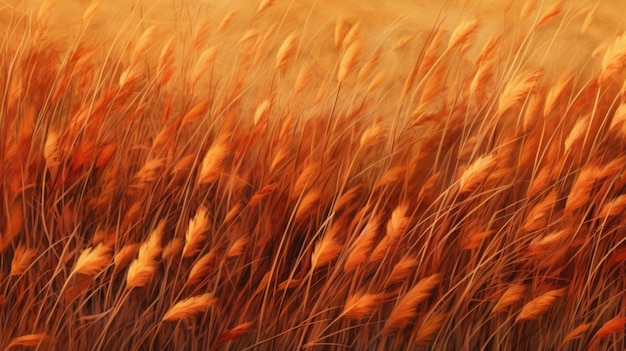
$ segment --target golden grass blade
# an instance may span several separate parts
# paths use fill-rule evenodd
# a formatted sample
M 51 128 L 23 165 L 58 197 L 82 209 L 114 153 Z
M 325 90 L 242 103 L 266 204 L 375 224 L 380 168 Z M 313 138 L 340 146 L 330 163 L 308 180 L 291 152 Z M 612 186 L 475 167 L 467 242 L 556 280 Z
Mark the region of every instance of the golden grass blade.
M 331 235 L 325 235 L 321 240 L 316 243 L 314 250 L 311 257 L 312 270 L 322 266 L 330 262 L 336 258 L 339 254 L 343 248 L 343 245 L 337 243 L 335 238 Z
M 488 154 L 480 157 L 467 167 L 459 179 L 459 193 L 462 194 L 475 190 L 479 185 L 497 165 L 497 158 L 495 154 Z
M 200 295 L 191 297 L 178 302 L 170 307 L 161 320 L 164 321 L 176 321 L 190 319 L 195 317 L 200 314 L 205 313 L 210 307 L 214 305 L 217 299 L 210 293 Z
M 568 236 L 569 232 L 568 230 L 561 230 L 552 232 L 544 236 L 540 236 L 533 239 L 529 246 L 529 253 L 534 256 L 542 256 L 554 251 L 559 243 L 563 242 L 566 237 Z
M 289 35 L 284 41 L 277 52 L 275 70 L 278 71 L 282 70 L 285 66 L 288 60 L 292 55 L 295 48 L 297 38 L 297 34 L 294 32 Z
M 616 132 L 619 137 L 624 138 L 626 137 L 626 103 L 622 103 L 616 110 L 611 119 L 610 129 L 612 132 Z
M 563 0 L 559 0 L 552 6 L 547 10 L 544 13 L 539 19 L 534 27 L 537 28 L 549 25 L 563 10 L 563 5 L 564 1 Z
M 574 211 L 583 207 L 587 204 L 591 195 L 592 188 L 600 173 L 600 168 L 593 164 L 589 164 L 583 168 L 578 175 L 572 186 L 572 188 L 566 202 L 564 211 L 567 213 Z
M 553 189 L 545 198 L 532 207 L 526 218 L 526 222 L 524 224 L 522 228 L 527 231 L 533 231 L 538 230 L 546 226 L 552 209 L 557 199 L 557 192 Z
M 215 251 L 211 251 L 204 255 L 195 262 L 192 266 L 189 272 L 188 278 L 186 284 L 188 286 L 193 285 L 199 282 L 202 278 L 206 277 L 215 259 Z
M 57 5 L 58 0 L 43 0 L 37 12 L 35 19 L 35 23 L 40 26 L 42 26 L 45 21 L 49 18 L 50 13 Z
M 110 247 L 100 244 L 94 247 L 83 250 L 76 261 L 73 269 L 70 275 L 78 274 L 91 275 L 96 275 L 111 263 L 111 251 Z
M 347 33 L 346 26 L 347 24 L 345 18 L 341 16 L 339 16 L 336 23 L 334 33 L 334 40 L 335 46 L 338 50 L 343 44 L 343 41 Z
M 526 292 L 527 288 L 525 285 L 519 284 L 512 284 L 503 294 L 494 306 L 491 312 L 492 314 L 502 312 L 508 307 L 517 302 L 521 300 L 524 296 Z
M 348 47 L 349 48 L 357 39 L 361 31 L 361 21 L 357 21 L 347 32 L 342 43 L 344 48 Z
M 197 180 L 197 184 L 200 185 L 206 184 L 212 182 L 218 178 L 222 171 L 223 163 L 228 154 L 230 149 L 227 143 L 228 136 L 222 133 L 213 143 L 203 158 Z
M 498 114 L 501 115 L 511 108 L 520 103 L 525 97 L 536 89 L 539 80 L 543 77 L 544 73 L 543 69 L 537 69 L 519 73 L 508 82 L 501 94 L 498 107 Z
M 417 309 L 419 305 L 429 298 L 432 292 L 442 281 L 440 274 L 435 274 L 421 280 L 412 288 L 397 302 L 385 324 L 382 332 L 386 334 L 399 331 L 406 327 L 417 315 Z
M 233 257 L 238 257 L 242 255 L 243 254 L 247 244 L 248 244 L 249 239 L 245 237 L 241 237 L 236 240 L 231 246 L 226 253 L 226 257 L 230 258 Z
M 345 262 L 344 267 L 344 272 L 352 272 L 362 263 L 367 259 L 373 244 L 373 242 L 380 228 L 380 217 L 376 216 L 369 221 L 354 242 L 353 247 Z
M 556 84 L 552 86 L 546 98 L 544 109 L 544 116 L 547 116 L 552 113 L 555 109 L 557 105 L 564 97 L 564 95 L 568 88 L 571 84 L 573 77 L 572 73 L 567 73 L 560 76 Z
M 306 193 L 302 198 L 298 204 L 295 217 L 298 220 L 303 218 L 313 212 L 321 199 L 322 192 L 320 188 L 313 188 Z M 331 245 L 328 247 L 332 247 L 335 245 Z
M 253 119 L 254 126 L 258 124 L 261 119 L 265 120 L 268 114 L 271 104 L 269 100 L 265 98 L 258 106 L 256 110 Z
M 44 148 L 44 156 L 46 167 L 49 169 L 60 164 L 59 140 L 60 136 L 56 131 L 50 131 L 47 136 Z
M 333 207 L 334 211 L 339 211 L 345 209 L 349 206 L 347 205 L 353 204 L 358 195 L 360 188 L 360 186 L 355 186 L 344 192 L 336 201 Z
M 386 80 L 388 75 L 388 71 L 385 69 L 376 74 L 376 75 L 371 81 L 367 89 L 367 93 L 370 94 L 380 87 Z
M 362 83 L 369 77 L 370 77 L 374 70 L 378 67 L 380 59 L 381 54 L 381 50 L 377 50 L 363 66 L 362 66 L 357 75 L 357 82 Z
M 196 52 L 206 43 L 209 33 L 210 17 L 205 17 L 207 18 L 200 19 L 195 27 L 194 34 L 191 41 L 190 48 L 190 52 Z
M 176 237 L 175 237 L 166 245 L 164 246 L 161 255 L 162 260 L 167 260 L 176 256 L 177 256 L 182 253 L 183 248 L 185 244 L 185 242 L 182 238 Z
M 232 10 L 224 16 L 218 27 L 217 31 L 220 32 L 224 31 L 229 25 L 230 24 L 237 13 L 237 10 Z
M 221 333 L 217 340 L 217 344 L 221 344 L 229 341 L 234 340 L 241 338 L 250 332 L 250 331 L 254 325 L 254 322 L 246 322 L 238 325 L 230 329 L 228 329 Z
M 493 35 L 484 45 L 480 52 L 479 56 L 477 57 L 476 62 L 479 63 L 484 64 L 488 62 L 491 62 L 498 53 L 498 49 L 502 43 L 502 37 L 498 35 Z
M 11 263 L 11 267 L 10 276 L 15 276 L 23 274 L 26 270 L 33 262 L 37 252 L 33 249 L 26 248 L 23 244 L 19 244 L 17 248 L 15 249 L 13 258 Z
M 561 347 L 567 343 L 573 340 L 576 340 L 581 338 L 583 333 L 585 333 L 592 325 L 592 323 L 586 323 L 576 326 L 572 331 L 566 335 L 561 344 Z
M 415 35 L 413 34 L 408 34 L 399 38 L 392 47 L 391 51 L 396 51 L 404 49 L 415 37 Z
M 618 216 L 626 211 L 626 194 L 618 197 L 606 203 L 602 208 L 599 215 L 599 218 L 612 217 Z
M 443 324 L 447 316 L 445 313 L 433 313 L 426 318 L 423 322 L 421 326 L 418 330 L 415 337 L 414 344 L 423 346 L 430 344 L 434 339 L 440 331 Z
M 140 58 L 144 56 L 149 46 L 152 44 L 157 33 L 157 25 L 152 25 L 144 30 L 144 31 L 137 41 L 135 48 L 133 52 L 130 66 L 135 66 L 138 62 Z
M 532 12 L 536 10 L 537 2 L 537 0 L 526 0 L 523 5 L 520 12 L 520 20 L 524 20 L 528 18 Z
M 477 31 L 480 26 L 480 21 L 476 18 L 470 21 L 466 21 L 459 24 L 452 33 L 448 45 L 448 50 L 452 49 L 459 46 L 467 45 L 470 40 L 474 37 Z
M 54 342 L 54 338 L 45 333 L 38 333 L 36 334 L 31 334 L 25 335 L 12 339 L 8 346 L 7 346 L 5 350 L 11 349 L 11 348 L 19 346 L 26 347 L 37 347 L 44 343 L 50 343 Z
M 486 86 L 493 76 L 492 64 L 487 63 L 480 66 L 473 79 L 470 85 L 470 95 L 475 96 L 478 94 L 484 94 L 484 90 Z M 485 99 L 481 96 L 476 97 L 479 99 Z
M 339 83 L 343 83 L 348 76 L 353 70 L 356 64 L 362 49 L 362 43 L 359 39 L 350 45 L 350 46 L 344 54 L 340 62 L 339 69 L 337 75 L 337 79 Z
M 403 165 L 398 165 L 400 166 L 395 166 L 387 170 L 380 178 L 374 186 L 375 189 L 387 186 L 398 182 L 403 179 L 407 170 L 407 167 Z
M 581 144 L 583 140 L 585 135 L 587 134 L 590 123 L 590 117 L 591 116 L 587 115 L 577 121 L 564 143 L 565 151 L 568 152 L 573 148 L 571 147 Z
M 9 210 L 9 218 L 5 224 L 4 232 L 0 232 L 2 235 L 0 238 L 2 241 L 0 243 L 0 252 L 6 250 L 13 240 L 21 231 L 24 225 L 24 211 L 22 207 L 22 201 L 16 199 Z
M 340 317 L 351 320 L 359 320 L 367 318 L 372 314 L 377 307 L 379 307 L 384 300 L 384 294 L 373 294 L 361 292 L 357 292 L 349 297 L 346 302 Z
M 611 79 L 615 79 L 626 66 L 626 34 L 623 34 L 615 39 L 612 45 L 608 46 L 602 60 L 601 70 L 599 77 L 600 82 L 605 82 Z
M 156 259 L 161 253 L 162 248 L 161 244 L 163 232 L 165 225 L 165 221 L 161 220 L 155 229 L 151 233 L 147 241 L 141 244 L 139 248 L 138 256 L 130 265 L 127 273 L 126 282 L 128 288 L 139 287 L 145 286 L 151 281 L 155 271 L 157 263 Z
M 601 3 L 598 2 L 589 10 L 581 26 L 581 34 L 585 34 L 596 19 L 596 15 Z
M 369 146 L 375 144 L 377 140 L 381 138 L 383 131 L 380 121 L 376 121 L 374 124 L 366 129 L 361 136 L 360 141 L 360 146 L 361 148 Z
M 140 246 L 140 245 L 136 243 L 134 244 L 128 244 L 123 247 L 115 254 L 113 259 L 115 267 L 118 269 L 124 266 L 129 264 L 138 251 Z
M 189 257 L 195 254 L 200 250 L 200 246 L 203 242 L 205 238 L 205 234 L 209 227 L 208 209 L 202 206 L 197 209 L 196 213 L 192 219 L 190 219 L 188 228 L 185 234 L 185 244 L 183 248 L 183 257 Z
M 623 331 L 626 326 L 626 317 L 616 316 L 608 321 L 600 327 L 593 337 L 594 340 L 603 339 L 622 331 Z
M 190 86 L 196 86 L 200 80 L 205 74 L 213 65 L 217 56 L 217 48 L 215 45 L 204 50 L 200 55 L 197 60 L 196 64 L 191 72 L 190 79 Z
M 386 234 L 374 249 L 370 257 L 370 262 L 376 262 L 383 259 L 389 249 L 397 243 L 405 232 L 409 223 L 409 217 L 406 215 L 409 207 L 409 202 L 403 202 L 395 208 L 387 224 L 386 230 Z
M 258 8 L 257 9 L 257 15 L 261 14 L 264 11 L 270 7 L 271 7 L 274 2 L 274 0 L 262 0 L 260 3 Z
M 294 95 L 301 93 L 307 86 L 311 79 L 311 75 L 313 68 L 312 64 L 309 62 L 307 62 L 301 66 L 298 72 L 294 86 Z
M 486 239 L 490 237 L 494 234 L 495 230 L 486 230 L 484 231 L 478 231 L 467 235 L 462 243 L 463 249 L 469 250 L 474 249 L 480 247 L 483 242 Z
M 565 294 L 567 288 L 557 289 L 551 290 L 535 298 L 529 302 L 523 307 L 518 315 L 515 320 L 517 324 L 523 321 L 534 320 L 538 319 L 544 314 L 552 307 L 559 297 Z
M 320 166 L 320 162 L 311 162 L 305 166 L 298 176 L 293 186 L 291 193 L 291 198 L 297 198 L 303 193 L 305 189 L 310 188 L 313 183 L 317 177 L 319 172 Z
M 408 256 L 401 259 L 394 267 L 387 280 L 387 284 L 392 284 L 403 281 L 409 277 L 411 273 L 415 272 L 415 268 L 419 265 L 419 261 L 412 257 Z

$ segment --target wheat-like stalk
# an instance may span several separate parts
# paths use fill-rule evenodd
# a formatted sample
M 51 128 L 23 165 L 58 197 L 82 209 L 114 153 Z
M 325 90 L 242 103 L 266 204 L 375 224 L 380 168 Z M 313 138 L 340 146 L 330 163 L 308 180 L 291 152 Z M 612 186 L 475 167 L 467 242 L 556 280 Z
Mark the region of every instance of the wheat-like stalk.
M 416 334 L 414 343 L 417 345 L 426 345 L 430 344 L 437 335 L 446 319 L 446 315 L 442 313 L 433 313 L 426 318 L 423 322 L 421 327 L 418 330 Z
M 161 321 L 175 321 L 193 318 L 199 314 L 206 312 L 210 307 L 214 305 L 217 299 L 213 297 L 213 294 L 207 293 L 200 295 L 194 296 L 178 302 L 171 306 L 162 317 Z
M 337 75 L 337 79 L 340 83 L 344 82 L 348 75 L 353 71 L 358 59 L 362 49 L 362 45 L 361 41 L 357 40 L 349 46 L 343 56 L 342 60 L 340 61 L 339 68 Z
M 541 317 L 556 301 L 556 300 L 566 292 L 566 287 L 561 289 L 557 289 L 551 290 L 543 294 L 538 296 L 524 305 L 515 320 L 516 322 L 520 322 L 530 320 L 535 320 Z
M 30 249 L 26 248 L 22 243 L 15 249 L 13 258 L 11 262 L 11 266 L 10 275 L 14 276 L 23 274 L 32 262 L 36 255 L 36 251 L 34 249 Z
M 277 53 L 276 58 L 276 64 L 275 68 L 277 71 L 282 69 L 286 65 L 287 61 L 292 54 L 296 43 L 297 37 L 296 33 L 291 33 L 284 41 L 280 47 Z
M 417 315 L 417 306 L 422 303 L 430 296 L 432 292 L 441 282 L 441 277 L 438 273 L 422 279 L 403 296 L 394 307 L 382 331 L 387 333 L 396 332 L 406 327 L 411 320 Z
M 585 323 L 576 327 L 570 332 L 566 335 L 561 344 L 562 345 L 564 345 L 569 342 L 573 340 L 576 340 L 581 338 L 583 333 L 584 333 L 593 325 L 590 323 Z
M 188 228 L 185 234 L 185 243 L 182 251 L 183 257 L 188 257 L 193 255 L 201 249 L 198 247 L 202 244 L 205 237 L 205 232 L 208 230 L 209 226 L 208 210 L 204 207 L 199 207 L 196 212 L 196 213 L 192 219 L 190 219 Z
M 498 300 L 496 304 L 492 307 L 492 313 L 496 313 L 501 312 L 506 308 L 511 305 L 521 300 L 524 296 L 526 292 L 527 288 L 526 286 L 519 284 L 513 284 L 507 288 L 507 289 Z
M 448 45 L 448 50 L 459 46 L 464 45 L 474 36 L 480 25 L 479 19 L 473 19 L 473 20 L 460 23 L 451 34 Z
M 342 318 L 358 320 L 369 317 L 373 312 L 384 300 L 384 295 L 380 294 L 375 294 L 360 292 L 358 292 L 350 296 L 346 301 L 343 310 L 341 314 Z
M 70 275 L 78 274 L 93 275 L 97 274 L 112 262 L 111 261 L 110 248 L 100 243 L 98 246 L 86 249 L 80 254 L 75 263 Z
M 38 333 L 34 334 L 29 334 L 20 336 L 13 339 L 4 350 L 8 350 L 14 347 L 22 346 L 23 347 L 37 347 L 44 343 L 50 343 L 54 342 L 54 338 L 53 338 L 48 335 L 44 333 Z
M 146 286 L 152 278 L 156 270 L 157 261 L 156 261 L 161 252 L 162 248 L 161 244 L 163 232 L 165 225 L 165 221 L 162 220 L 151 233 L 147 241 L 140 245 L 137 258 L 131 262 L 127 272 L 126 281 L 127 285 L 129 288 Z
M 606 338 L 620 331 L 623 331 L 626 326 L 626 317 L 618 316 L 612 318 L 602 325 L 596 332 L 593 337 L 595 339 L 601 339 Z
M 254 325 L 254 322 L 246 322 L 239 324 L 232 328 L 226 330 L 218 337 L 217 342 L 219 344 L 223 343 L 240 338 L 248 334 Z

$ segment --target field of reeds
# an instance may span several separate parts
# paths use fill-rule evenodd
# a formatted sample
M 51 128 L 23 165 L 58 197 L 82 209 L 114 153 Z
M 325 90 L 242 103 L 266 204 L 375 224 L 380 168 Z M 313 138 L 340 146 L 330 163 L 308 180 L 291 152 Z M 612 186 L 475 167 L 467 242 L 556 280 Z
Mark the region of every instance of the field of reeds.
M 99 2 L 22 0 L 0 4 L 0 190 L 0 350 L 625 350 L 626 302 L 626 37 L 618 6 L 608 1 L 515 1 L 478 4 L 445 2 L 427 8 L 402 2 L 386 6 L 360 2 L 351 12 L 346 2 L 246 1 Z

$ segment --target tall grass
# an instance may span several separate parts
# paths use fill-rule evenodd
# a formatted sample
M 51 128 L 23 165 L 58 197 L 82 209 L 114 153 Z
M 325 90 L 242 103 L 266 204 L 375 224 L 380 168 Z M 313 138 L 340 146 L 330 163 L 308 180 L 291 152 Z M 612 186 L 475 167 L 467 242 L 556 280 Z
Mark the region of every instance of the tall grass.
M 575 30 L 582 39 L 602 28 L 595 17 L 603 4 L 578 7 L 562 2 L 510 3 L 504 32 L 478 12 L 448 29 L 446 7 L 428 30 L 407 30 L 408 14 L 376 34 L 366 19 L 352 16 L 298 17 L 288 8 L 299 4 L 263 0 L 250 11 L 177 4 L 166 22 L 150 5 L 133 2 L 121 21 L 104 2 L 88 4 L 66 29 L 55 16 L 65 10 L 62 2 L 33 8 L 24 3 L 3 5 L 0 72 L 0 348 L 34 347 L 45 350 L 118 349 L 225 350 L 368 349 L 527 350 L 625 349 L 626 313 L 626 241 L 624 233 L 626 137 L 625 89 L 626 45 L 623 34 L 605 32 L 599 47 L 573 46 L 566 40 Z M 585 56 L 585 63 L 566 73 L 556 68 L 569 55 Z

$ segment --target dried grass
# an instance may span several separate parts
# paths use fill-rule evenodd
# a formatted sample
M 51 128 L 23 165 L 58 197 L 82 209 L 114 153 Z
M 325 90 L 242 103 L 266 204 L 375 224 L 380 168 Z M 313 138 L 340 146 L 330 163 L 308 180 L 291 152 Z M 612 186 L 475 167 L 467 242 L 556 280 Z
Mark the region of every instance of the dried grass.
M 441 276 L 438 274 L 434 274 L 421 280 L 404 295 L 400 299 L 395 305 L 384 326 L 383 331 L 385 333 L 397 332 L 406 327 L 417 315 L 417 309 L 419 305 L 429 298 L 433 291 L 441 282 Z
M 476 349 L 522 350 L 625 349 L 623 275 L 626 262 L 624 235 L 626 132 L 624 36 L 619 27 L 619 4 L 594 1 L 583 6 L 556 0 L 480 4 L 469 2 L 368 4 L 259 1 L 250 8 L 229 2 L 81 3 L 44 1 L 7 3 L 0 13 L 3 35 L 0 63 L 0 347 L 5 349 L 106 350 L 158 349 L 259 350 L 346 349 L 351 350 L 425 348 L 437 350 Z
M 22 275 L 31 264 L 36 255 L 36 250 L 26 248 L 22 243 L 15 249 L 13 258 L 11 264 L 10 276 Z
M 618 332 L 623 331 L 626 326 L 626 317 L 617 316 L 604 323 L 597 331 L 592 338 L 597 339 L 601 339 L 606 338 L 617 333 Z
M 75 263 L 70 275 L 78 274 L 91 275 L 97 274 L 111 263 L 110 247 L 108 247 L 100 243 L 98 246 L 86 249 L 87 250 L 82 251 Z
M 191 297 L 176 303 L 169 308 L 163 316 L 161 320 L 164 321 L 175 321 L 189 319 L 193 318 L 202 313 L 206 312 L 217 300 L 212 294 L 208 293 Z
M 163 232 L 165 225 L 165 221 L 162 220 L 151 233 L 147 241 L 141 244 L 138 251 L 138 255 L 136 259 L 132 261 L 128 269 L 126 280 L 127 285 L 129 288 L 146 286 L 151 280 L 156 270 L 157 261 L 156 261 L 162 250 L 161 244 Z
M 561 296 L 566 292 L 566 287 L 561 289 L 554 289 L 542 294 L 525 304 L 514 321 L 519 322 L 517 323 L 524 321 L 535 320 L 541 317 L 557 300 Z
M 339 83 L 343 83 L 348 76 L 354 69 L 362 49 L 362 42 L 358 40 L 351 44 L 344 54 L 341 60 L 339 65 L 339 69 L 337 75 L 337 79 Z
M 527 288 L 525 285 L 517 284 L 512 284 L 505 291 L 499 299 L 492 309 L 491 313 L 498 313 L 504 311 L 504 309 L 521 300 L 525 296 Z
M 349 297 L 346 301 L 344 308 L 341 314 L 342 318 L 354 320 L 359 320 L 368 318 L 381 303 L 384 302 L 385 297 L 381 294 L 373 294 L 361 292 L 357 292 Z

